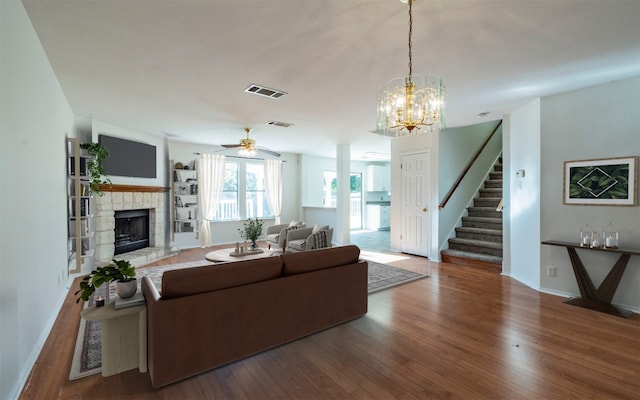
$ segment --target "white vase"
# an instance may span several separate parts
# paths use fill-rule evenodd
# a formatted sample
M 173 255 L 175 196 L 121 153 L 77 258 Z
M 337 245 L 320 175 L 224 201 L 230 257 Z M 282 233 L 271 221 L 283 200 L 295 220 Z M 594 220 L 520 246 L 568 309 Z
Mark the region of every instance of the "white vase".
M 133 279 L 128 281 L 116 281 L 116 292 L 119 297 L 125 299 L 129 298 L 135 295 L 137 288 L 137 279 Z

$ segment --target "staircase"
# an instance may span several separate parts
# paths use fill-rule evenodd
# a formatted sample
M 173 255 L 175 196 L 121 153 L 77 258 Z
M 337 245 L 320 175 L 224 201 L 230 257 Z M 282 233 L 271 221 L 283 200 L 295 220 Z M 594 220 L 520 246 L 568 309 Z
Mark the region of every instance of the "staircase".
M 484 187 L 479 190 L 479 196 L 474 199 L 474 206 L 466 208 L 468 216 L 462 218 L 462 226 L 457 228 L 455 237 L 449 240 L 449 249 L 441 251 L 442 261 L 450 263 L 483 269 L 498 273 L 502 273 L 502 212 L 496 210 L 502 199 L 502 162 L 500 158 L 484 182 Z

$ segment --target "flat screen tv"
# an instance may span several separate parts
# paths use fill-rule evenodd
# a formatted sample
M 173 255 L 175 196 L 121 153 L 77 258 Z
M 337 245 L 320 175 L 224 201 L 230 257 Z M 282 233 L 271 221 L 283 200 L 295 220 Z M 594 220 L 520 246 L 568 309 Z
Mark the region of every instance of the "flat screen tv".
M 103 134 L 99 134 L 98 142 L 111 154 L 105 160 L 103 166 L 109 175 L 126 177 L 157 178 L 156 165 L 156 146 L 124 139 L 114 137 Z

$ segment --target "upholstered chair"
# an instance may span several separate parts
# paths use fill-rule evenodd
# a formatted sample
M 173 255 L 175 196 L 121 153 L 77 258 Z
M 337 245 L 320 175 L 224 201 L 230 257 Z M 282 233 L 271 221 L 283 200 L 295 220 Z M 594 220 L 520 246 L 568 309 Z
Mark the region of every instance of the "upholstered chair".
M 333 233 L 333 228 L 327 225 L 323 226 L 315 225 L 314 227 L 310 227 L 294 230 L 287 233 L 286 246 L 286 252 L 298 252 L 321 248 L 330 247 L 332 246 L 331 242 Z
M 293 220 L 288 224 L 280 224 L 267 227 L 266 236 L 266 240 L 269 250 L 273 247 L 277 249 L 281 249 L 284 251 L 286 244 L 287 233 L 292 230 L 298 229 L 306 227 L 306 224 L 303 222 Z

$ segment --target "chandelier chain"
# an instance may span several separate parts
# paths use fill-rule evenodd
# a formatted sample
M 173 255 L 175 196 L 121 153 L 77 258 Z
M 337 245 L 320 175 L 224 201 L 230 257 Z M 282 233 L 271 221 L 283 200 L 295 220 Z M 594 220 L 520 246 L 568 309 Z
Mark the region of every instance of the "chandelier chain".
M 412 27 L 413 23 L 412 14 L 412 6 L 413 0 L 408 0 L 409 8 L 409 27 L 408 42 L 408 46 L 409 64 L 408 62 L 409 70 L 409 81 L 411 81 L 412 71 Z

